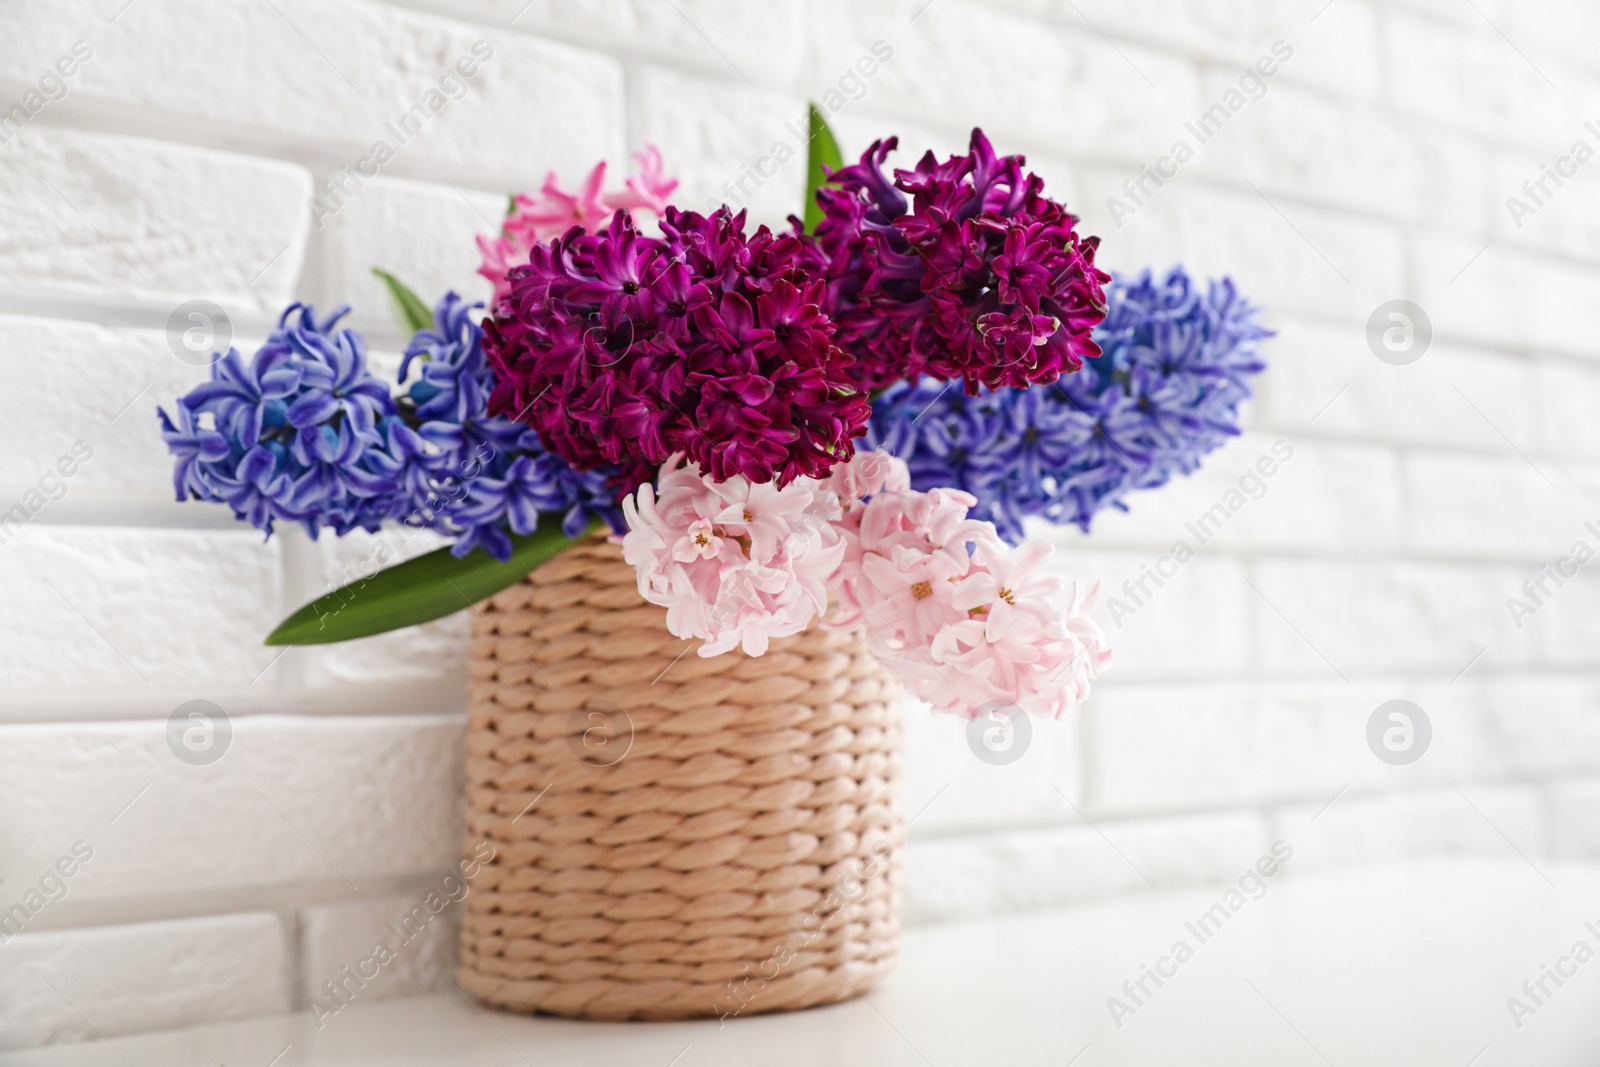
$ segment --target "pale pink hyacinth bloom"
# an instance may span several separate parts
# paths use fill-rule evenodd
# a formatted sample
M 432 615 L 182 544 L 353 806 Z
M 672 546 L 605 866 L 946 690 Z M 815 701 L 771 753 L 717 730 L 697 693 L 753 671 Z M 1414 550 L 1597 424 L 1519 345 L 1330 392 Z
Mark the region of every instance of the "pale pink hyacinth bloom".
M 917 649 L 929 647 L 942 629 L 968 617 L 954 602 L 955 589 L 963 571 L 945 555 L 903 546 L 886 555 L 870 552 L 863 553 L 862 570 L 865 603 L 861 616 L 866 622 L 869 648 L 882 659 L 893 661 Z
M 990 524 L 967 517 L 975 498 L 958 490 L 914 491 L 904 463 L 883 453 L 859 453 L 824 480 L 799 479 L 783 490 L 737 478 L 718 484 L 676 455 L 663 466 L 656 489 L 646 484 L 622 503 L 629 530 L 622 540 L 624 558 L 638 570 L 640 595 L 668 608 L 668 627 L 676 636 L 701 638 L 703 657 L 740 647 L 750 656 L 764 653 L 771 638 L 798 633 L 828 612 L 830 592 L 836 607 L 829 625 L 864 625 L 869 650 L 934 708 L 969 716 L 1010 705 L 1030 714 L 1058 717 L 1087 697 L 1090 681 L 1109 663 L 1110 651 L 1090 614 L 1099 593 L 1097 584 L 1085 595 L 1063 578 L 1044 569 L 1054 550 L 1040 539 L 1009 548 Z
M 710 657 L 740 646 L 747 655 L 758 656 L 766 652 L 770 639 L 802 632 L 828 607 L 827 581 L 841 561 L 845 546 L 833 522 L 839 517 L 837 496 L 819 487 L 796 484 L 780 491 L 773 483 L 754 485 L 740 476 L 719 484 L 676 455 L 663 466 L 656 489 L 647 484 L 622 503 L 629 531 L 622 539 L 623 558 L 637 569 L 640 596 L 667 609 L 667 628 L 676 636 L 704 640 L 698 654 Z
M 603 201 L 610 210 L 646 210 L 659 217 L 663 216 L 668 205 L 668 198 L 679 184 L 678 180 L 665 175 L 661 154 L 654 145 L 647 145 L 643 150 L 633 155 L 640 172 L 625 179 L 626 192 L 620 191 L 604 194 Z
M 1003 543 L 992 524 L 967 517 L 976 499 L 958 490 L 911 491 L 903 462 L 881 453 L 866 453 L 836 471 L 829 482 L 845 497 L 841 527 L 848 549 L 833 582 L 842 611 L 840 623 L 865 623 L 869 648 L 919 696 L 937 709 L 972 716 L 989 707 L 1011 705 L 1031 714 L 1058 717 L 1087 697 L 1089 682 L 1109 663 L 1110 653 L 1099 627 L 1088 617 L 1098 595 L 1098 585 L 1085 596 L 1074 585 L 1065 605 L 1061 597 L 1070 588 L 1064 578 L 1041 570 L 1054 552 L 1048 543 L 1033 539 L 1014 549 Z
M 960 701 L 948 700 L 946 710 L 974 709 L 995 703 L 1012 704 L 1034 714 L 1058 717 L 1088 696 L 1089 682 L 1109 663 L 1111 654 L 1099 627 L 1089 617 L 1099 596 L 1097 583 L 1086 594 L 1057 574 L 1037 573 L 1055 551 L 1043 540 L 1031 539 L 1005 553 L 980 544 L 971 573 L 957 585 L 952 602 L 972 615 L 971 620 L 942 634 L 929 651 L 930 665 L 954 667 L 966 678 L 955 687 L 962 692 Z M 935 688 L 929 701 L 938 705 L 942 689 Z M 1060 596 L 1070 589 L 1069 601 L 1063 606 Z
M 904 463 L 893 459 L 885 453 L 858 450 L 851 460 L 834 466 L 824 484 L 839 497 L 842 514 L 838 525 L 846 547 L 838 572 L 832 578 L 831 583 L 838 600 L 837 611 L 824 624 L 843 628 L 859 622 L 862 609 L 860 594 L 862 575 L 861 521 L 865 513 L 863 502 L 867 497 L 886 491 L 909 490 L 909 473 Z
M 893 618 L 886 618 L 877 603 L 883 596 L 898 596 L 901 591 L 880 564 L 867 571 L 867 564 L 874 559 L 891 562 L 897 570 L 908 571 L 925 566 L 914 562 L 921 556 L 936 555 L 948 565 L 942 574 L 948 586 L 966 575 L 970 567 L 969 544 L 991 541 L 1003 548 L 993 525 L 966 517 L 976 498 L 960 490 L 940 489 L 924 492 L 909 489 L 909 476 L 903 461 L 878 453 L 891 467 L 888 475 L 859 483 L 874 489 L 869 499 L 846 501 L 843 534 L 847 543 L 844 559 L 834 581 L 841 612 L 836 622 L 845 626 L 866 619 L 870 643 L 894 639 Z M 931 606 L 919 603 L 914 614 L 925 623 Z M 948 590 L 940 586 L 937 602 L 945 603 Z M 931 595 L 917 588 L 917 600 Z M 907 591 L 918 581 L 905 581 Z
M 607 166 L 603 160 L 592 169 L 576 193 L 563 189 L 554 170 L 548 173 L 537 197 L 518 193 L 513 199 L 513 206 L 498 235 L 478 235 L 476 239 L 484 260 L 478 272 L 492 283 L 496 303 L 509 293 L 507 277 L 512 268 L 526 263 L 533 246 L 560 236 L 576 225 L 593 234 L 605 226 L 615 210 L 647 211 L 658 217 L 663 216 L 670 194 L 677 188 L 678 180 L 666 177 L 659 150 L 652 144 L 634 155 L 640 173 L 625 179 L 625 190 L 603 191 Z
M 1064 592 L 1068 583 L 1064 577 L 1052 573 L 1035 574 L 1038 567 L 1053 555 L 1053 547 L 1040 539 L 1031 539 L 1007 551 L 1001 551 L 988 544 L 980 544 L 977 549 L 981 564 L 960 581 L 954 595 L 954 602 L 962 611 L 983 613 L 986 640 L 997 643 L 1007 634 L 1033 623 L 1043 626 L 1051 621 L 1049 598 Z
M 904 462 L 882 451 L 869 451 L 857 450 L 849 461 L 834 466 L 823 484 L 846 502 L 859 501 L 882 491 L 904 491 L 910 489 L 909 471 Z

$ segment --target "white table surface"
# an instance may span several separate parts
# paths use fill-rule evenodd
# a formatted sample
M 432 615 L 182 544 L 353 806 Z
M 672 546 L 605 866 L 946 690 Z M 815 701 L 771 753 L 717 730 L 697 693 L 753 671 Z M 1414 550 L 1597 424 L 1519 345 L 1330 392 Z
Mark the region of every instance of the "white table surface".
M 1600 956 L 1577 967 L 1518 1028 L 1505 1002 L 1582 940 L 1600 953 L 1600 892 L 1600 867 L 1512 862 L 1438 861 L 1273 879 L 1264 898 L 1250 901 L 1203 945 L 1184 928 L 1221 897 L 1221 890 L 1154 893 L 1111 903 L 908 931 L 898 971 L 861 1000 L 798 1013 L 682 1023 L 592 1023 L 482 1011 L 454 993 L 347 1008 L 318 1031 L 309 1014 L 260 1019 L 2 1055 L 4 1067 L 311 1067 L 478 1065 L 482 1067 L 681 1067 L 814 1065 L 897 1067 L 1175 1065 L 1495 1067 L 1600 1063 Z M 1196 950 L 1139 1009 L 1115 1027 L 1106 1002 L 1181 937 Z

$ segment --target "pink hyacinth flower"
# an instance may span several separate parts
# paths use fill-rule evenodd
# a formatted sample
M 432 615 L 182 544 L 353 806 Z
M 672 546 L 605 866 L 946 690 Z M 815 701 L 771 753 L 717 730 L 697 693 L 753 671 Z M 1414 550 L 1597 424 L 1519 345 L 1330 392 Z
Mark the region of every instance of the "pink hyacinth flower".
M 1058 717 L 1087 696 L 1089 682 L 1108 663 L 1110 653 L 1096 624 L 1088 617 L 1098 588 L 1083 598 L 1074 586 L 1068 603 L 1061 602 L 1069 583 L 1043 568 L 1054 552 L 1048 543 L 1034 539 L 1014 549 L 1002 542 L 992 524 L 967 517 L 976 499 L 958 490 L 911 491 L 903 462 L 879 453 L 861 454 L 835 470 L 827 483 L 847 498 L 839 525 L 847 548 L 833 582 L 841 610 L 839 622 L 865 624 L 869 648 L 920 697 L 939 709 L 970 716 L 997 705 L 1013 706 L 1031 714 Z
M 478 235 L 476 240 L 483 258 L 478 272 L 492 283 L 496 303 L 509 293 L 508 274 L 512 268 L 527 263 L 532 247 L 560 236 L 576 225 L 591 233 L 602 230 L 617 210 L 647 211 L 659 217 L 664 213 L 668 198 L 679 182 L 664 175 L 660 151 L 652 144 L 634 155 L 641 172 L 625 180 L 626 190 L 604 192 L 607 164 L 601 160 L 589 173 L 576 193 L 563 189 L 554 170 L 547 174 L 538 196 L 518 193 L 498 235 Z
M 869 594 L 863 605 L 862 615 L 868 622 L 868 644 L 879 657 L 893 660 L 915 649 L 930 646 L 943 628 L 967 619 L 966 612 L 953 601 L 962 570 L 945 554 L 900 547 L 889 557 L 870 552 L 863 557 L 862 571 Z
M 576 193 L 570 193 L 562 189 L 554 170 L 548 173 L 541 189 L 541 197 L 536 199 L 520 193 L 516 198 L 517 206 L 514 215 L 519 222 L 542 238 L 546 234 L 555 237 L 575 224 L 592 233 L 600 227 L 613 211 L 601 197 L 607 165 L 601 160 L 592 169 Z
M 640 169 L 638 174 L 625 179 L 626 192 L 605 193 L 604 200 L 611 210 L 647 210 L 659 217 L 663 215 L 669 202 L 668 198 L 679 185 L 679 180 L 665 176 L 663 163 L 659 150 L 653 145 L 647 145 L 645 149 L 633 155 Z
M 623 558 L 637 569 L 639 593 L 648 601 L 667 608 L 667 628 L 676 636 L 703 640 L 700 655 L 710 657 L 739 646 L 752 657 L 764 654 L 771 639 L 803 632 L 828 606 L 827 580 L 839 566 L 845 546 L 833 523 L 839 516 L 837 496 L 810 483 L 779 489 L 774 483 L 753 484 L 740 476 L 718 483 L 676 454 L 661 468 L 656 488 L 646 484 L 621 503 L 629 531 L 622 539 Z
M 1036 574 L 1038 567 L 1053 555 L 1053 547 L 1043 540 L 1031 539 L 1007 551 L 987 543 L 977 547 L 984 565 L 961 580 L 954 594 L 954 602 L 962 611 L 983 613 L 986 641 L 999 642 L 1007 634 L 1032 624 L 1047 626 L 1051 620 L 1049 598 L 1063 592 L 1067 586 L 1066 578 L 1053 574 Z
M 1060 576 L 1046 569 L 1053 547 L 1037 539 L 1010 549 L 989 523 L 967 517 L 974 498 L 957 490 L 912 491 L 904 462 L 880 452 L 859 454 L 822 479 L 799 478 L 785 488 L 735 477 L 719 483 L 676 454 L 661 468 L 657 486 L 645 485 L 622 503 L 630 532 L 621 540 L 625 559 L 637 569 L 641 596 L 667 608 L 667 626 L 676 636 L 702 638 L 702 657 L 740 647 L 749 655 L 763 655 L 771 639 L 803 631 L 834 607 L 833 625 L 864 624 L 868 648 L 919 697 L 938 709 L 972 717 L 1000 705 L 1057 718 L 1088 697 L 1089 683 L 1110 661 L 1110 651 L 1091 617 L 1099 586 L 1083 593 Z

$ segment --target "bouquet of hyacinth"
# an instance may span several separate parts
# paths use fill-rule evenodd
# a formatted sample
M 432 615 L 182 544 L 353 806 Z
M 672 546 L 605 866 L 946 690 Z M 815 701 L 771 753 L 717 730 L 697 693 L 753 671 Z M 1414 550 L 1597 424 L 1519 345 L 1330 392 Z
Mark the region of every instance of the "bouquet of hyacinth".
M 1097 244 L 1016 155 L 999 157 L 976 129 L 968 153 L 885 172 L 896 138 L 879 141 L 847 167 L 815 108 L 806 217 L 776 233 L 725 207 L 707 215 L 671 206 L 674 187 L 654 149 L 638 154 L 639 172 L 608 192 L 604 162 L 572 193 L 551 174 L 538 196 L 516 195 L 500 234 L 481 237 L 482 273 L 494 287 L 486 306 L 448 292 L 431 311 L 395 278 L 381 272 L 411 333 L 394 391 L 369 371 L 363 337 L 297 303 L 249 361 L 231 349 L 160 424 L 174 456 L 177 497 L 221 502 L 269 535 L 278 519 L 340 534 L 393 524 L 434 531 L 455 543 L 320 597 L 283 622 L 268 643 L 319 643 L 363 636 L 447 615 L 512 584 L 577 538 L 606 527 L 673 635 L 700 640 L 699 655 L 764 654 L 770 640 L 820 625 L 863 627 L 870 650 L 934 707 L 970 715 L 1001 704 L 1056 717 L 1082 698 L 1111 655 L 1089 614 L 1097 598 L 1049 569 L 1050 543 L 1024 535 L 1027 516 L 1089 528 L 1093 515 L 1196 465 L 1233 433 L 1266 332 L 1228 280 L 1198 286 L 1181 270 L 1114 278 L 1094 266 Z

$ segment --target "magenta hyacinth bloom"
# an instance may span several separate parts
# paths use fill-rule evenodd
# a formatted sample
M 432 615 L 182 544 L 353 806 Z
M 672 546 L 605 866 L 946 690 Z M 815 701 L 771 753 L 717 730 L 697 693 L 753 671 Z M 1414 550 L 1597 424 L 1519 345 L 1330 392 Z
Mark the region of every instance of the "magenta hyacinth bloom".
M 719 481 L 738 475 L 758 483 L 824 476 L 834 463 L 852 457 L 852 439 L 864 431 L 870 407 L 847 373 L 851 359 L 833 343 L 834 325 L 820 309 L 824 285 L 806 278 L 799 239 L 762 228 L 746 237 L 745 216 L 722 209 L 708 217 L 667 207 L 660 240 L 640 234 L 628 213 L 620 210 L 605 231 L 590 236 L 577 229 L 532 250 L 529 263 L 510 271 L 508 295 L 485 325 L 485 344 L 501 377 L 489 409 L 529 423 L 548 447 L 580 471 L 611 463 L 623 467 L 621 490 L 632 490 L 674 454 L 683 453 Z
M 838 343 L 857 354 L 851 376 L 868 391 L 927 374 L 945 380 L 962 380 L 971 395 L 981 386 L 1022 388 L 1053 382 L 1100 352 L 1090 334 L 1107 312 L 1102 286 L 1110 277 L 1093 265 L 1098 237 L 1081 237 L 1073 230 L 1078 218 L 1043 194 L 1043 179 L 1023 171 L 1023 155 L 998 157 L 980 129 L 973 130 L 970 152 L 939 163 L 929 151 L 912 170 L 895 170 L 892 183 L 881 168 L 897 138 L 874 142 L 857 164 L 837 170 L 818 193 L 825 215 L 814 236 L 803 237 L 812 274 L 829 279 L 827 313 L 839 324 Z

